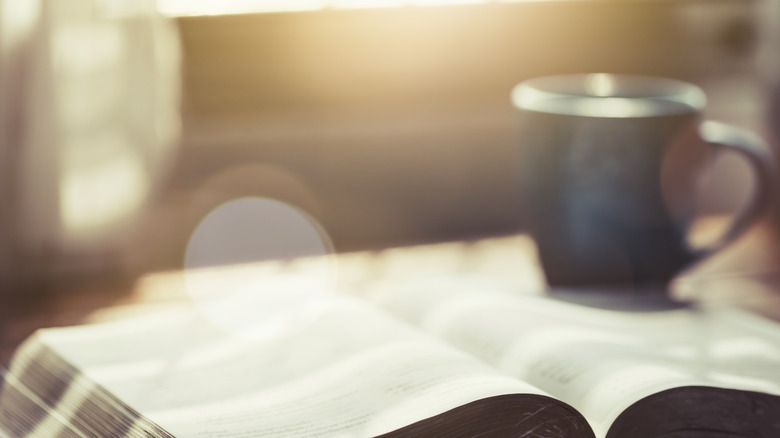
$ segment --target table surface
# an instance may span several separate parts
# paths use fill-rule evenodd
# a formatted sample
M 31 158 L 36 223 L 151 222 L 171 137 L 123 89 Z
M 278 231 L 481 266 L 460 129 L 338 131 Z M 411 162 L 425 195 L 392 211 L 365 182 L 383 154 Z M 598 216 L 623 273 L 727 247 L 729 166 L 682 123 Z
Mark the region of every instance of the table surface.
M 492 238 L 341 254 L 335 257 L 338 263 L 337 288 L 359 293 L 381 285 L 423 278 L 442 278 L 465 275 L 490 280 L 511 288 L 530 293 L 546 293 L 544 277 L 535 254 L 534 242 L 524 234 Z M 184 272 L 172 271 L 145 275 L 130 284 L 89 283 L 57 288 L 40 297 L 11 301 L 0 309 L 0 364 L 7 363 L 18 344 L 39 328 L 80 324 L 120 318 L 125 315 L 141 313 L 189 300 Z M 780 233 L 767 225 L 758 225 L 733 244 L 707 260 L 681 274 L 670 286 L 669 295 L 682 300 L 691 300 L 705 305 L 741 307 L 780 321 Z M 699 228 L 701 236 L 719 227 L 705 222 Z

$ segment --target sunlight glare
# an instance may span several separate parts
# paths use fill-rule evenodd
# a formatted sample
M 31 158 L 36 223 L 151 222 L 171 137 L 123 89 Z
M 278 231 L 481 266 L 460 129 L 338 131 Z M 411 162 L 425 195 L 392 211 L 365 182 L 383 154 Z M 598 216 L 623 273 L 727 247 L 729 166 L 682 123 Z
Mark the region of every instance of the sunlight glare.
M 128 49 L 124 36 L 120 28 L 108 22 L 92 26 L 62 25 L 54 29 L 53 59 L 58 77 L 56 90 L 57 96 L 55 103 L 58 107 L 58 113 L 67 129 L 90 129 L 95 120 L 104 120 L 123 98 L 123 55 Z
M 125 218 L 137 210 L 144 201 L 150 188 L 149 177 L 142 159 L 126 139 L 116 132 L 109 131 L 89 138 L 77 139 L 65 145 L 61 164 L 62 168 L 60 190 L 60 215 L 66 231 L 74 233 L 94 232 L 96 227 L 108 226 Z
M 327 6 L 339 9 L 363 9 L 376 8 L 391 7 L 404 6 L 408 2 L 405 0 L 332 0 L 329 2 L 320 2 L 323 4 L 323 8 Z
M 414 5 L 443 5 L 466 4 L 478 4 L 487 3 L 491 0 L 410 0 L 410 3 Z
M 593 96 L 604 97 L 614 95 L 616 91 L 616 85 L 614 79 L 611 75 L 603 73 L 597 73 L 595 74 L 589 74 L 586 80 L 586 87 L 589 94 Z
M 185 265 L 187 291 L 199 311 L 215 325 L 232 334 L 249 339 L 266 339 L 285 335 L 299 329 L 318 315 L 324 304 L 328 301 L 335 278 L 335 262 L 329 237 L 315 220 L 300 210 L 282 202 L 266 198 L 245 197 L 223 203 L 204 218 L 192 234 L 186 250 Z
M 178 16 L 212 15 L 250 13 L 312 11 L 330 9 L 362 9 L 409 6 L 436 6 L 466 4 L 496 3 L 496 0 L 158 0 L 158 10 L 165 15 Z
M 246 13 L 319 10 L 325 8 L 323 0 L 203 0 L 158 0 L 158 9 L 162 14 L 174 16 L 234 14 Z

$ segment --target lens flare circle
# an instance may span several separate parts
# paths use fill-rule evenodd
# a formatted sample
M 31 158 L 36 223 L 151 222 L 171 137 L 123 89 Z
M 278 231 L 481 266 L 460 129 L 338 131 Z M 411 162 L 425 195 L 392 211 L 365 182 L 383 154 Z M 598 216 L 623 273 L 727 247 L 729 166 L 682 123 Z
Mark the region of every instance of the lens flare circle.
M 225 202 L 213 210 L 199 223 L 188 242 L 184 262 L 187 291 L 198 310 L 214 325 L 238 336 L 251 339 L 280 337 L 295 331 L 313 319 L 330 297 L 336 273 L 336 267 L 330 239 L 318 222 L 304 212 L 285 203 L 268 198 L 248 197 Z

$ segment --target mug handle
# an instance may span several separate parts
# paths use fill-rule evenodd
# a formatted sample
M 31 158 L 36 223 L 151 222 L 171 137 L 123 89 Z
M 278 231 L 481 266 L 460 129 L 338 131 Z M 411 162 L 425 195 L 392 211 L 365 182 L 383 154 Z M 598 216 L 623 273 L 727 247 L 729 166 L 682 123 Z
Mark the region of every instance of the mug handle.
M 772 194 L 776 179 L 776 172 L 774 167 L 770 148 L 767 142 L 751 130 L 715 121 L 704 121 L 700 127 L 700 133 L 703 139 L 717 150 L 726 150 L 734 152 L 743 157 L 753 168 L 755 180 L 752 198 L 749 203 L 736 217 L 732 222 L 728 230 L 714 243 L 695 252 L 694 259 L 700 260 L 718 251 L 733 241 L 751 226 L 768 210 L 772 200 Z

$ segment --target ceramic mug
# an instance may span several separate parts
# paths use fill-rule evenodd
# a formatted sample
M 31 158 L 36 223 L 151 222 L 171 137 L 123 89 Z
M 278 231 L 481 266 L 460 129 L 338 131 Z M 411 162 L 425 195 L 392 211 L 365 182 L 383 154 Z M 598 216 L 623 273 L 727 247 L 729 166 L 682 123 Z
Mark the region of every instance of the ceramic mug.
M 703 121 L 702 112 L 706 104 L 705 93 L 696 85 L 672 79 L 608 74 L 583 74 L 543 77 L 526 81 L 513 88 L 512 101 L 520 114 L 521 189 L 525 226 L 536 242 L 542 266 L 550 286 L 626 286 L 651 289 L 664 286 L 682 269 L 718 250 L 741 234 L 767 210 L 773 185 L 774 172 L 767 145 L 750 131 L 711 121 Z M 689 243 L 689 233 L 696 214 L 696 193 L 699 180 L 714 150 L 725 149 L 738 153 L 750 163 L 756 178 L 753 199 L 737 216 L 726 233 L 708 248 L 693 248 Z

